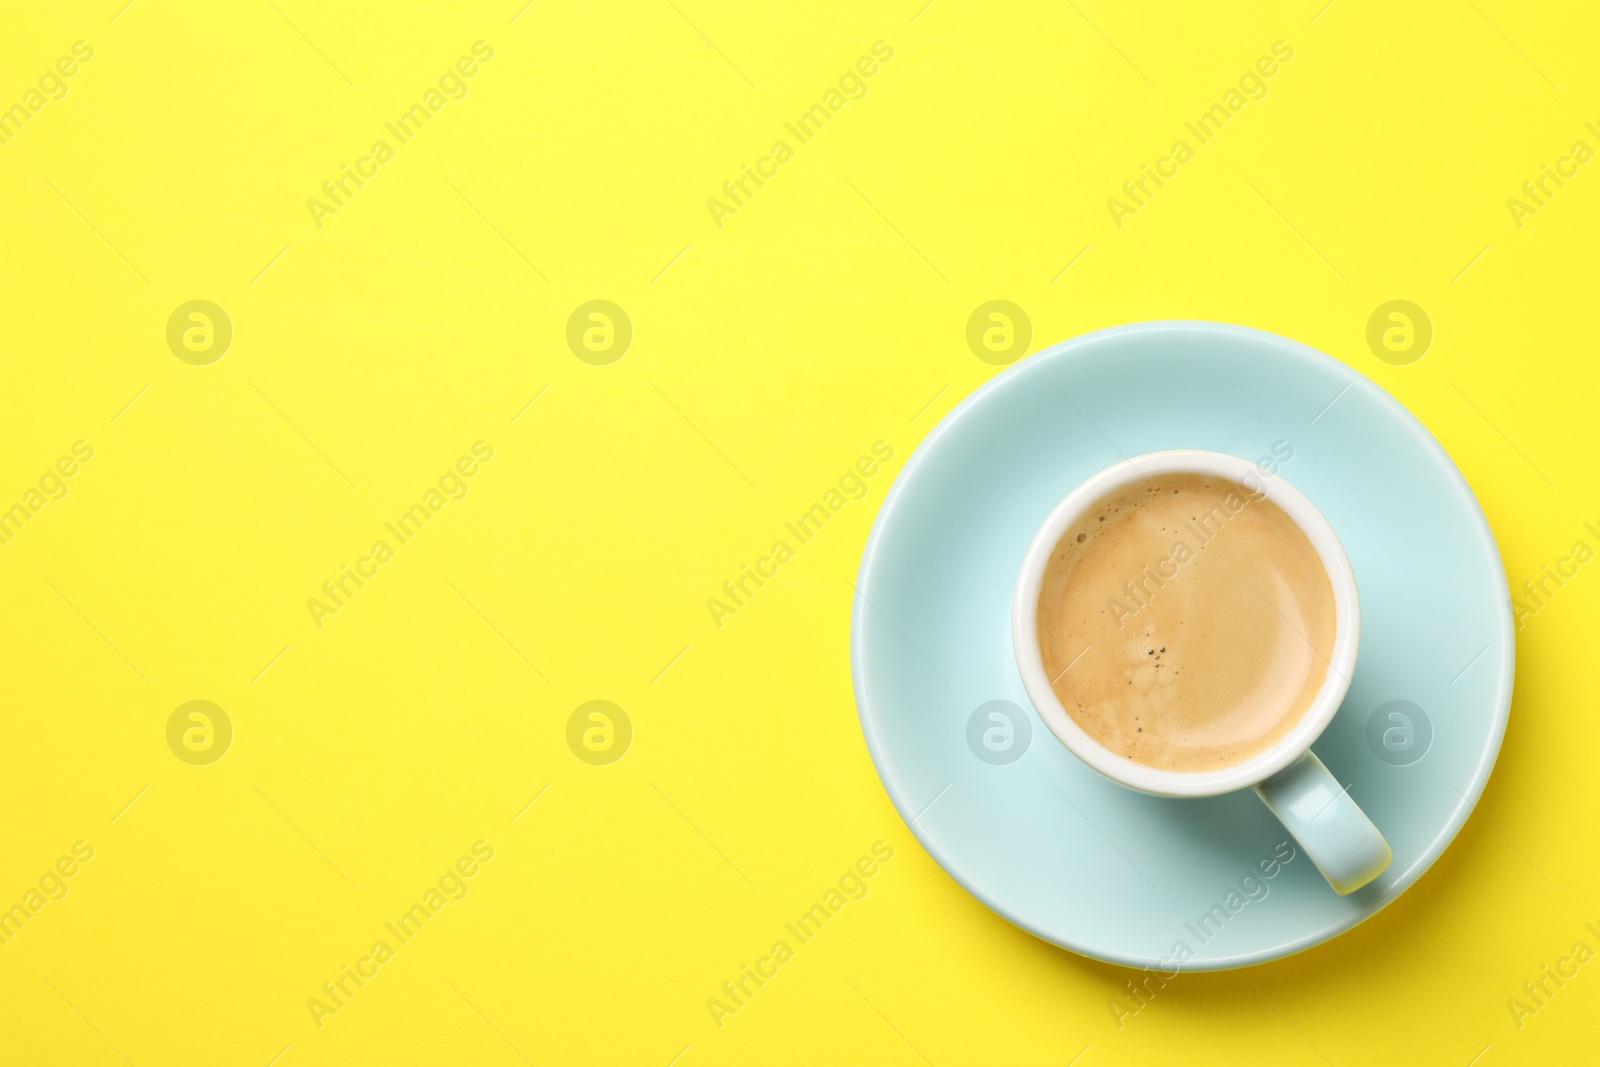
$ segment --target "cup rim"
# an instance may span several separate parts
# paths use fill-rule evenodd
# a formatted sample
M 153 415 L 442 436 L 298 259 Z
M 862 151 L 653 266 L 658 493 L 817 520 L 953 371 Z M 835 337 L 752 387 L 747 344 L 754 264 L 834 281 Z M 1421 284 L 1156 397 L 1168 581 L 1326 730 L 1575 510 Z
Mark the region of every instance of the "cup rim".
M 1013 597 L 1012 630 L 1014 652 L 1026 692 L 1043 721 L 1068 750 L 1099 773 L 1131 789 L 1162 796 L 1193 797 L 1223 794 L 1259 783 L 1284 769 L 1305 753 L 1330 723 L 1350 687 L 1359 647 L 1360 619 L 1358 589 L 1348 557 L 1331 524 L 1316 506 L 1280 474 L 1270 472 L 1252 462 L 1229 454 L 1199 450 L 1168 450 L 1125 459 L 1099 472 L 1071 491 L 1050 513 L 1031 542 L 1021 568 Z M 1045 670 L 1038 639 L 1037 608 L 1049 559 L 1066 530 L 1102 498 L 1149 475 L 1191 473 L 1225 478 L 1251 488 L 1258 488 L 1306 534 L 1329 576 L 1335 603 L 1335 638 L 1324 682 L 1301 720 L 1273 746 L 1240 763 L 1213 771 L 1178 771 L 1149 767 L 1115 754 L 1077 725 L 1056 695 Z

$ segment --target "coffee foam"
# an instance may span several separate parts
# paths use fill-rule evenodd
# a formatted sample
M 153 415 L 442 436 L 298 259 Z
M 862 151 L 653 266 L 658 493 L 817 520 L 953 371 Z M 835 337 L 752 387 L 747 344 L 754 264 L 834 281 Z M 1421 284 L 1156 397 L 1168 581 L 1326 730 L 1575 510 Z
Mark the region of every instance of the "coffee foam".
M 1172 474 L 1141 480 L 1098 502 L 1062 536 L 1046 569 L 1038 610 L 1038 630 L 1043 662 L 1054 691 L 1074 721 L 1100 744 L 1120 756 L 1157 769 L 1207 772 L 1240 763 L 1274 745 L 1302 719 L 1326 678 L 1336 630 L 1336 610 L 1331 582 L 1313 545 L 1291 518 L 1261 493 L 1217 476 Z

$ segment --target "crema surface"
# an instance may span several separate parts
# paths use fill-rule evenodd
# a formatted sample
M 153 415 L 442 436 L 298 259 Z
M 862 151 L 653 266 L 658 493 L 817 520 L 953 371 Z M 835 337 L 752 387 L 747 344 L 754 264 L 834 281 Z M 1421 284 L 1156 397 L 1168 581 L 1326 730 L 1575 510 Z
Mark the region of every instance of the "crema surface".
M 1326 677 L 1337 627 L 1332 585 L 1312 544 L 1291 518 L 1265 497 L 1227 479 L 1181 473 L 1142 480 L 1103 499 L 1061 538 L 1047 568 L 1037 614 L 1041 651 L 1053 689 L 1074 721 L 1108 750 L 1138 763 L 1167 770 L 1208 771 L 1241 762 L 1274 745 L 1305 715 Z

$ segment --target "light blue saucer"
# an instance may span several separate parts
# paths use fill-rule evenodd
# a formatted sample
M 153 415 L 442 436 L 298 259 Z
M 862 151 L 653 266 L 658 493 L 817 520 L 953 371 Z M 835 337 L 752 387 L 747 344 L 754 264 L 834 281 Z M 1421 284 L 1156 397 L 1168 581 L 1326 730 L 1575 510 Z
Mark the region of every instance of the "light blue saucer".
M 852 653 L 857 701 L 866 739 L 887 792 L 921 843 L 958 882 L 1003 917 L 1044 939 L 1088 956 L 1132 966 L 1213 970 L 1261 963 L 1317 945 L 1368 918 L 1411 886 L 1452 841 L 1481 793 L 1497 757 L 1509 712 L 1515 644 L 1505 576 L 1487 520 L 1459 471 L 1430 434 L 1392 398 L 1352 369 L 1297 342 L 1237 326 L 1175 321 L 1118 327 L 1061 344 L 1007 370 L 959 405 L 911 456 L 881 510 L 863 558 L 853 619 Z M 1076 485 L 1121 458 L 1166 449 L 1209 449 L 1252 459 L 1272 456 L 1293 450 L 1277 471 L 1310 498 L 1335 526 L 1355 569 L 1362 603 L 1362 644 L 1349 696 L 1314 750 L 1388 838 L 1395 860 L 1377 882 L 1346 898 L 1336 894 L 1256 797 L 1247 791 L 1208 799 L 1164 799 L 1136 793 L 1101 778 L 1072 756 L 1039 720 L 1023 690 L 1010 643 L 1009 605 L 1023 554 L 1046 515 Z

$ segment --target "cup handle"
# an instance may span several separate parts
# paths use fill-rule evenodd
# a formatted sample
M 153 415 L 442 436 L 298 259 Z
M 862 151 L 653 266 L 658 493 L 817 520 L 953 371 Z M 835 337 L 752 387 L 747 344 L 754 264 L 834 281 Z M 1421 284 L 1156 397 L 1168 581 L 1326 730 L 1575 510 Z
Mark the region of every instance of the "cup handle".
M 1392 861 L 1392 851 L 1386 840 L 1314 753 L 1307 751 L 1298 761 L 1253 787 L 1256 793 L 1299 842 L 1333 888 L 1343 896 L 1364 887 L 1382 873 Z

